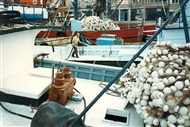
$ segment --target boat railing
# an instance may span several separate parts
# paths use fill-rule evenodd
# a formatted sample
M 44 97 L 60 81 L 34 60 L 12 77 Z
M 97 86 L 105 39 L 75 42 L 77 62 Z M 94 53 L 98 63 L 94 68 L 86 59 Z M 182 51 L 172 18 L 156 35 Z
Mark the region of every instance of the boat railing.
M 4 6 L 3 2 L 0 2 L 0 12 L 3 11 L 4 11 Z
M 40 67 L 48 68 L 52 68 L 53 67 L 58 68 L 59 65 L 61 69 L 62 68 L 67 67 L 71 68 L 71 71 L 74 77 L 91 80 L 104 82 L 108 82 L 112 80 L 118 73 L 121 69 L 122 68 L 106 66 L 90 64 L 83 63 L 77 62 L 71 62 L 63 60 L 61 60 L 58 62 L 54 59 L 50 59 L 46 57 L 42 56 L 35 58 L 36 59 L 34 60 L 39 62 L 35 63 L 35 68 Z M 119 79 L 118 79 L 114 81 L 117 82 L 119 82 Z M 49 56 L 52 57 L 56 57 L 54 56 Z M 51 55 L 53 55 L 52 53 Z
M 122 2 L 120 6 L 118 7 L 121 8 L 126 8 L 127 6 L 135 8 L 153 7 L 153 6 L 156 7 L 161 6 L 167 8 L 169 6 L 171 12 L 173 9 L 173 13 L 175 9 L 176 10 L 180 5 L 179 0 L 178 2 L 174 1 L 170 1 L 168 4 L 168 1 L 147 1 L 131 0 L 125 0 L 125 2 Z M 113 9 L 118 3 L 114 3 L 115 4 L 112 4 Z
M 175 16 L 167 27 L 168 28 L 183 28 L 184 27 L 183 20 L 182 16 L 178 14 L 176 15 L 178 16 Z M 166 19 L 162 17 L 160 17 L 157 22 L 157 26 L 162 26 L 162 23 L 163 25 Z M 187 19 L 190 19 L 190 16 L 186 16 L 187 20 L 187 24 L 190 28 L 190 20 Z M 159 21 L 160 20 L 162 21 Z
M 43 22 L 48 21 L 48 12 L 47 8 L 46 8 L 42 6 L 26 5 L 18 4 L 6 3 L 0 2 L 0 24 L 14 23 L 17 22 L 25 23 L 30 22 Z
M 156 1 L 158 2 L 154 1 L 156 2 L 144 2 L 144 5 L 149 6 L 153 6 L 166 5 L 164 6 L 168 5 L 168 2 L 166 1 L 160 2 L 162 1 Z
M 142 6 L 160 6 L 165 5 L 163 6 L 168 6 L 168 2 L 166 1 L 161 2 L 163 1 L 156 1 L 152 2 L 148 1 L 149 2 L 145 1 L 134 0 L 130 1 L 132 0 L 128 0 L 126 1 L 120 4 L 122 5 L 120 5 L 121 7 L 126 6 L 124 7 L 129 6 L 139 6 L 137 7 Z M 118 4 L 115 3 L 115 4 L 111 6 L 113 7 Z

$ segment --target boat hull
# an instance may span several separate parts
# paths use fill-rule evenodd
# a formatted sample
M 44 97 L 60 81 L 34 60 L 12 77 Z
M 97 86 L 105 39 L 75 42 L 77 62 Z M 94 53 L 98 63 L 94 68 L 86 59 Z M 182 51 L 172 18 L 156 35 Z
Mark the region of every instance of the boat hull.
M 145 42 L 146 42 L 146 38 L 150 36 L 150 35 L 154 35 L 156 31 L 156 24 L 144 24 L 143 27 L 143 34 L 142 41 Z M 128 24 L 122 24 L 118 26 L 122 29 L 126 29 L 128 26 Z M 131 22 L 130 27 L 130 28 L 134 27 L 133 28 L 139 27 L 138 24 L 132 24 Z
M 151 35 L 155 34 L 156 30 L 156 25 L 154 24 L 150 25 L 145 25 L 144 28 L 143 33 L 143 37 L 145 37 L 146 39 L 147 35 Z
M 158 36 L 158 42 L 163 42 L 161 41 L 170 42 L 172 44 L 186 44 L 186 40 L 184 30 L 184 28 L 166 28 L 162 30 L 162 31 Z M 158 30 L 161 28 L 157 27 L 155 28 Z M 188 28 L 189 34 L 190 32 L 190 28 Z M 190 37 L 190 34 L 189 35 Z
M 106 31 L 80 31 L 80 33 L 82 33 L 85 39 L 86 38 L 87 38 L 93 41 L 94 42 L 96 42 L 96 39 L 100 37 L 101 37 L 102 34 L 117 34 L 115 35 L 119 38 L 122 38 L 124 40 L 124 44 L 126 43 L 137 42 L 141 42 L 143 37 L 143 27 L 139 27 L 135 28 L 123 29 L 118 30 Z M 41 38 L 45 37 L 52 38 L 60 36 L 70 36 L 72 35 L 72 31 L 66 31 L 62 32 L 56 31 L 41 31 L 37 36 L 36 38 Z

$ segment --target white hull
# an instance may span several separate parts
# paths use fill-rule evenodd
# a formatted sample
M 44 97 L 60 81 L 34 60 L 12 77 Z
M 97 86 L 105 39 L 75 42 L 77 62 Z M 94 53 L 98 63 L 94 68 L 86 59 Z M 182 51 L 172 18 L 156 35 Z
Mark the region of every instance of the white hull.
M 98 46 L 100 45 L 92 46 L 87 46 L 79 47 L 79 49 L 78 49 L 80 57 L 76 60 L 81 61 L 93 61 L 91 60 L 98 61 L 130 61 L 133 56 L 142 48 L 144 44 L 134 45 L 136 44 L 130 44 L 128 45 L 108 45 Z M 147 53 L 148 48 L 140 55 L 143 56 Z M 141 59 L 139 58 L 137 58 L 136 61 L 141 61 Z M 72 58 L 68 59 L 70 60 L 74 59 Z
M 34 48 L 35 35 L 37 34 L 38 30 L 27 30 L 29 31 L 17 32 L 0 36 L 1 42 L 1 48 L 0 52 L 1 60 L 1 82 L 0 80 L 1 91 L 8 94 L 35 99 L 39 99 L 42 94 L 47 91 L 51 82 L 51 69 L 43 68 L 33 68 L 33 59 L 36 54 L 43 52 L 50 53 L 49 59 L 55 60 L 58 65 L 60 59 L 65 59 L 69 54 L 72 48 L 71 44 L 68 48 L 61 47 L 55 48 L 55 52 L 52 51 L 52 47 L 38 47 Z M 126 126 L 143 127 L 143 122 L 139 115 L 137 114 L 133 105 L 129 104 L 126 107 L 125 103 L 127 100 L 119 97 L 115 97 L 108 95 L 103 95 L 102 97 L 86 115 L 86 119 L 85 124 L 88 126 L 119 126 L 123 124 L 118 122 L 108 121 L 104 121 L 105 113 L 108 108 L 127 111 L 129 112 L 128 121 Z M 94 81 L 85 79 L 81 79 L 77 78 L 76 84 L 76 88 L 81 92 L 86 99 L 87 105 L 93 100 L 95 96 L 99 94 L 102 89 L 99 85 L 101 81 Z M 0 126 L 4 127 L 7 126 L 21 126 L 30 127 L 31 121 L 30 119 L 23 118 L 17 115 L 12 114 L 6 111 L 0 106 Z M 9 110 L 13 112 L 21 114 L 32 118 L 36 112 L 32 113 L 29 105 L 21 105 L 4 102 L 2 104 Z M 72 109 L 79 115 L 84 108 L 84 103 L 78 103 L 69 101 L 67 105 Z M 88 67 L 88 64 L 81 64 L 84 66 Z M 107 69 L 109 72 L 112 69 Z M 106 76 L 110 74 L 103 74 Z M 43 59 L 48 59 L 47 57 Z M 95 72 L 97 74 L 96 69 Z M 91 73 L 90 71 L 87 73 Z M 138 122 L 134 121 L 138 120 Z M 116 69 L 119 70 L 120 68 Z
M 165 28 L 167 29 L 163 29 L 161 33 L 158 35 L 158 40 L 156 41 L 160 42 L 164 41 L 166 42 L 170 41 L 173 45 L 174 43 L 179 44 L 185 44 L 186 42 L 184 30 L 184 28 Z M 188 29 L 189 33 L 189 37 L 190 35 L 190 29 Z M 158 27 L 157 29 L 159 29 Z

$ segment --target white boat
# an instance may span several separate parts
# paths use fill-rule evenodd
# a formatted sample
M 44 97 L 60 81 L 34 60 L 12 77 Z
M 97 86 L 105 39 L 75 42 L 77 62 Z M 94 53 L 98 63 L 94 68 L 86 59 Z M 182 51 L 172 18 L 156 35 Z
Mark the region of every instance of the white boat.
M 174 17 L 174 20 L 175 22 L 168 24 L 161 32 L 157 37 L 157 38 L 159 42 L 164 41 L 166 42 L 171 41 L 169 42 L 179 44 L 183 44 L 187 43 L 186 40 L 186 36 L 190 36 L 189 22 L 190 20 L 190 2 L 188 2 L 185 7 L 185 15 L 187 16 L 184 18 L 182 17 L 182 13 L 180 13 L 179 17 Z M 160 26 L 162 26 L 162 20 L 163 19 L 159 18 L 158 23 L 156 27 L 157 31 L 159 30 Z M 187 26 L 184 26 L 184 22 L 185 18 L 186 18 L 187 22 Z M 186 27 L 188 32 L 187 32 L 183 29 Z
M 57 56 L 58 55 L 64 58 L 69 55 L 69 51 L 71 50 L 71 46 L 65 50 L 65 47 L 55 47 L 52 51 L 52 47 L 38 46 L 35 47 L 35 52 L 34 49 L 35 37 L 40 30 L 44 28 L 34 26 L 26 27 L 28 25 L 19 25 L 18 29 L 5 26 L 1 29 L 0 34 L 0 64 L 1 62 L 0 71 L 1 69 L 0 78 L 0 100 L 1 104 L 0 109 L 0 127 L 13 126 L 21 126 L 30 127 L 32 119 L 37 111 L 32 112 L 31 106 L 37 107 L 43 103 L 48 101 L 47 93 L 51 84 L 52 76 L 52 67 L 58 68 L 59 62 L 61 62 L 60 68 L 67 66 L 71 68 L 72 74 L 76 79 L 76 87 L 83 95 L 86 99 L 86 103 L 89 104 L 93 99 L 102 89 L 99 84 L 103 82 L 106 84 L 115 77 L 122 68 L 104 66 L 80 63 L 76 63 L 70 62 L 64 60 L 60 60 Z M 134 105 L 129 104 L 127 100 L 120 97 L 115 97 L 108 95 L 103 95 L 99 102 L 86 114 L 86 118 L 85 123 L 88 126 L 130 126 L 141 127 L 143 126 L 143 122 L 139 115 L 135 111 Z M 71 101 L 69 101 L 66 106 L 67 108 L 71 109 L 79 115 L 84 109 L 83 103 L 78 103 Z M 114 120 L 105 118 L 106 114 L 125 117 L 125 121 L 119 121 L 115 122 Z M 33 61 L 36 56 L 36 66 L 43 66 L 35 68 Z M 41 56 L 35 55 L 41 53 L 43 54 Z M 50 55 L 45 56 L 44 52 Z M 123 113 L 127 113 L 127 115 L 123 116 Z M 138 122 L 134 121 L 138 120 Z
M 36 111 L 33 114 L 29 105 L 32 104 L 32 106 L 39 106 L 40 104 L 48 99 L 46 94 L 50 86 L 51 80 L 51 69 L 45 68 L 34 68 L 33 65 L 34 51 L 33 53 L 34 45 L 34 37 L 37 30 L 28 30 L 26 31 L 16 32 L 8 34 L 5 34 L 1 36 L 1 69 L 1 103 L 5 108 L 9 110 L 7 111 L 0 106 L 1 116 L 1 127 L 10 126 L 31 126 L 31 118 L 35 115 Z M 143 126 L 143 121 L 137 114 L 133 105 L 127 104 L 127 100 L 119 97 L 113 97 L 109 95 L 104 95 L 100 100 L 86 115 L 85 125 L 90 126 L 139 126 L 139 127 Z M 71 66 L 73 76 L 77 76 L 76 81 L 76 87 L 83 95 L 86 99 L 88 105 L 93 99 L 102 89 L 99 85 L 102 81 L 106 81 L 106 85 L 121 69 L 121 68 L 102 66 L 88 64 L 68 62 L 69 61 L 62 60 L 63 65 Z M 118 114 L 127 112 L 128 114 L 126 122 L 114 122 L 113 120 L 105 119 L 106 112 L 110 112 L 111 109 L 111 112 L 116 110 Z M 53 53 L 52 47 L 47 47 L 39 46 L 37 52 L 41 52 L 43 47 L 43 52 L 50 53 L 48 56 L 49 58 L 53 58 L 56 53 L 60 53 L 60 49 L 65 51 L 63 52 L 68 54 L 67 50 L 64 50 L 64 47 L 57 47 Z M 77 103 L 70 100 L 66 106 L 71 109 L 73 109 L 78 115 L 83 109 L 83 103 Z M 59 63 L 60 59 L 49 59 L 41 56 L 37 60 L 42 59 L 45 61 L 52 61 L 50 67 L 54 66 L 56 67 Z M 24 117 L 17 115 L 21 114 L 30 118 L 29 119 Z M 25 37 L 18 37 L 24 33 Z M 86 71 L 83 69 L 90 69 L 90 71 Z M 9 111 L 16 113 L 14 114 L 7 112 Z M 22 40 L 27 40 L 27 44 L 25 41 Z M 91 78 L 92 79 L 86 79 L 84 78 Z M 138 118 L 138 122 L 134 122 L 137 120 Z M 101 72 L 96 72 L 101 70 Z M 47 63 L 46 65 L 51 63 Z
M 71 44 L 70 44 L 72 36 L 68 37 L 60 37 L 49 39 L 45 38 L 37 41 L 36 42 L 37 45 L 46 45 L 50 46 L 59 47 L 60 50 L 61 48 L 62 47 L 67 47 L 60 51 L 61 56 L 58 54 L 53 57 L 49 57 L 49 59 L 54 59 L 58 60 L 58 59 L 62 60 L 66 60 L 76 62 L 88 63 L 95 64 L 113 66 L 118 67 L 122 67 L 144 46 L 145 42 L 133 43 L 127 43 L 123 46 L 123 40 L 121 39 L 116 39 L 116 35 L 112 34 L 102 34 L 102 37 L 98 38 L 97 39 L 96 45 L 86 44 L 85 42 L 83 46 L 78 46 L 78 50 L 79 58 L 72 57 L 71 55 L 73 51 Z M 141 62 L 143 56 L 147 53 L 148 48 L 140 55 L 140 57 L 135 60 L 135 63 L 140 63 L 140 60 Z M 36 51 L 35 55 L 37 56 L 37 52 L 40 48 L 40 46 L 36 46 L 35 47 Z M 152 43 L 149 47 L 155 44 L 156 43 Z M 67 49 L 67 53 L 63 52 Z M 61 58 L 59 57 L 62 56 Z
M 68 60 L 71 61 L 81 62 L 88 63 L 104 65 L 120 67 L 122 67 L 128 62 L 129 62 L 132 57 L 143 47 L 145 43 L 139 43 L 137 44 L 116 45 L 93 45 L 83 46 L 79 46 L 78 50 L 79 52 L 79 56 L 81 57 L 77 58 L 69 57 Z M 139 62 L 143 59 L 142 58 L 147 52 L 148 48 L 139 56 L 142 56 L 142 57 L 137 58 L 135 61 L 135 63 L 141 63 Z
M 73 46 L 69 45 L 66 47 L 58 47 L 36 46 L 34 52 L 34 36 L 31 35 L 36 35 L 36 29 L 32 30 L 28 29 L 26 31 L 22 31 L 18 32 L 7 33 L 0 36 L 0 44 L 1 51 L 0 57 L 1 63 L 0 70 L 2 71 L 0 76 L 1 96 L 1 106 L 0 108 L 1 126 L 31 126 L 31 122 L 37 111 L 32 112 L 30 105 L 37 107 L 43 103 L 41 102 L 47 102 L 48 100 L 47 92 L 52 84 L 52 67 L 55 67 L 57 72 L 59 67 L 61 69 L 65 67 L 70 67 L 73 76 L 76 77 L 76 87 L 86 99 L 87 104 L 88 104 L 87 108 L 83 107 L 83 103 L 75 102 L 69 100 L 66 106 L 69 110 L 70 109 L 78 114 L 83 113 L 85 109 L 89 108 L 90 106 L 89 112 L 85 113 L 86 114 L 86 118 L 85 122 L 86 126 L 120 126 L 139 127 L 143 127 L 145 122 L 141 118 L 136 112 L 134 106 L 129 103 L 127 99 L 124 99 L 120 97 L 116 97 L 105 94 L 104 93 L 99 85 L 108 86 L 114 83 L 118 83 L 119 79 L 115 81 L 114 78 L 118 78 L 119 75 L 124 72 L 126 65 L 123 69 L 120 67 L 113 67 L 100 65 L 96 65 L 83 63 L 66 61 L 65 59 L 69 54 Z M 126 121 L 117 121 L 114 119 L 106 118 L 106 115 L 111 115 L 115 118 L 124 117 Z M 91 106 L 93 101 L 95 103 L 93 108 Z M 100 99 L 96 95 L 101 95 Z M 26 36 L 19 37 L 24 34 Z M 139 54 L 139 52 L 135 54 L 135 56 Z M 35 69 L 33 62 L 35 62 Z M 3 109 L 4 106 L 7 110 Z M 62 57 L 63 60 L 59 59 Z M 96 102 L 97 98 L 99 101 Z

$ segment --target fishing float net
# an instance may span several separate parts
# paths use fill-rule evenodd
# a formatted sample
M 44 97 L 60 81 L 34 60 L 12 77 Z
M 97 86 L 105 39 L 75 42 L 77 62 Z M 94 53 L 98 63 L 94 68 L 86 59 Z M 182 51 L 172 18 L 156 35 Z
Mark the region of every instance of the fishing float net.
M 117 23 L 112 20 L 109 19 L 108 21 L 103 21 L 105 20 L 100 19 L 100 17 L 96 16 L 88 16 L 86 17 L 81 20 L 81 24 L 83 31 L 105 31 L 116 30 L 120 30 L 120 28 L 117 24 Z
M 123 87 L 120 87 L 119 91 L 122 96 L 123 97 L 128 99 L 130 103 L 134 105 L 137 112 L 144 121 L 145 127 L 156 127 L 154 126 L 163 127 L 190 127 L 190 44 L 183 45 L 179 45 L 175 44 L 172 45 L 168 42 L 160 42 L 155 45 L 149 49 L 146 56 L 142 60 L 138 65 L 133 63 L 123 76 L 121 76 L 120 80 Z

